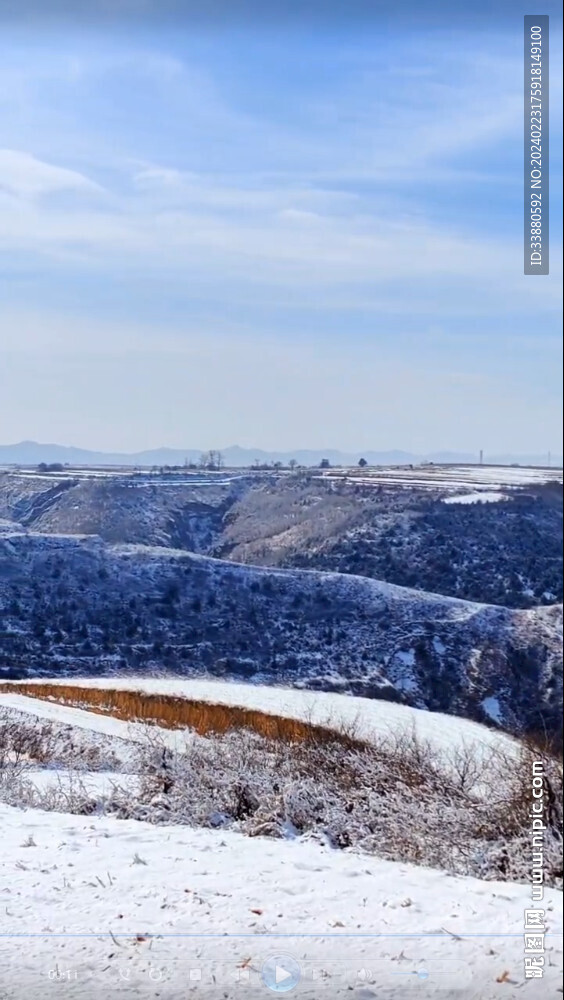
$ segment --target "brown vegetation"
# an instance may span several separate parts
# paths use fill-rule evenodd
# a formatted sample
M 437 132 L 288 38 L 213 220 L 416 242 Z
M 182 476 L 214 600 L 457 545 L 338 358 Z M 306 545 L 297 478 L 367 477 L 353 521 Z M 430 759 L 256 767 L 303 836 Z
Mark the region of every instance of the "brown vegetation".
M 349 732 L 242 707 L 211 703 L 180 697 L 129 690 L 89 687 L 71 684 L 51 684 L 47 681 L 43 683 L 0 683 L 0 693 L 16 693 L 113 716 L 126 721 L 140 721 L 157 724 L 166 728 L 189 728 L 201 735 L 225 733 L 234 730 L 247 729 L 269 739 L 285 742 L 341 743 L 349 749 L 363 748 L 366 744 Z

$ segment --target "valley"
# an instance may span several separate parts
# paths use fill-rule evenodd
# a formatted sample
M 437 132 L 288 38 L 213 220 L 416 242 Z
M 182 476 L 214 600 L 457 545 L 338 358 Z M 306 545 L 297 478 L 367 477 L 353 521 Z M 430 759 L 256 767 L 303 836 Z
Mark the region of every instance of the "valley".
M 7 679 L 51 675 L 111 675 L 137 672 L 233 678 L 360 695 L 467 717 L 516 732 L 560 734 L 562 685 L 562 486 L 557 474 L 534 470 L 300 470 L 293 472 L 150 473 L 71 471 L 41 474 L 33 470 L 5 472 L 0 478 L 0 591 L 1 609 L 0 676 Z

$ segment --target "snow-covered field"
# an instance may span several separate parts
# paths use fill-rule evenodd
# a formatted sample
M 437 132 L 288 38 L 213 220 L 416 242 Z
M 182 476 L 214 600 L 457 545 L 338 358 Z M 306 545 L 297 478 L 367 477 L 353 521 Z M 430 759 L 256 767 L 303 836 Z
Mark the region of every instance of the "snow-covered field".
M 476 492 L 465 494 L 458 494 L 445 498 L 443 502 L 447 504 L 457 504 L 490 503 L 508 500 L 508 495 L 497 491 L 489 491 Z
M 408 995 L 471 998 L 556 997 L 560 979 L 562 894 L 549 889 L 544 901 L 549 932 L 544 980 L 523 980 L 523 920 L 531 895 L 528 887 L 450 877 L 442 873 L 331 850 L 316 843 L 245 838 L 233 832 L 150 826 L 137 822 L 0 808 L 2 834 L 0 932 L 0 995 L 6 1000 L 63 997 L 73 1000 L 101 1000 L 117 991 L 122 997 L 179 1000 L 189 997 L 220 997 L 224 1000 L 270 994 L 259 974 L 269 956 L 290 955 L 300 966 L 301 980 L 292 995 L 310 1000 L 350 997 L 360 1000 L 399 998 Z
M 77 480 L 85 480 L 106 479 L 122 482 L 130 486 L 137 486 L 141 487 L 150 485 L 167 486 L 223 486 L 228 485 L 237 480 L 244 478 L 243 474 L 233 474 L 225 475 L 216 473 L 176 475 L 169 479 L 156 475 L 149 470 L 134 470 L 121 467 L 116 469 L 98 469 L 94 467 L 66 467 L 61 471 L 48 473 L 39 471 L 35 468 L 17 470 L 17 476 L 25 480 L 42 481 L 55 483 L 63 478 Z M 0 471 L 14 472 L 13 468 L 9 466 L 0 467 Z
M 410 466 L 382 466 L 359 468 L 336 467 L 324 470 L 310 469 L 324 478 L 343 480 L 365 485 L 384 485 L 453 490 L 472 488 L 483 490 L 538 485 L 548 482 L 563 482 L 563 472 L 562 468 L 516 466 L 460 465 L 423 464 Z M 141 468 L 135 470 L 129 467 L 69 467 L 60 472 L 43 473 L 35 467 L 19 468 L 17 473 L 20 478 L 30 481 L 55 482 L 63 478 L 78 480 L 107 480 L 125 483 L 133 488 L 149 485 L 161 487 L 174 486 L 204 487 L 209 486 L 227 486 L 249 475 L 249 470 L 225 470 L 221 472 L 196 472 L 171 474 L 169 478 L 155 475 L 152 470 Z M 286 477 L 289 471 L 283 469 L 276 472 L 277 477 Z M 13 467 L 0 465 L 0 471 L 14 472 Z
M 70 678 L 48 679 L 54 688 L 64 684 L 88 688 L 119 689 L 174 696 L 216 704 L 238 706 L 351 732 L 351 727 L 357 737 L 366 740 L 391 735 L 399 731 L 414 732 L 422 742 L 427 742 L 447 756 L 460 749 L 471 746 L 484 749 L 499 748 L 510 753 L 517 745 L 511 738 L 497 731 L 466 719 L 429 712 L 389 702 L 337 694 L 230 682 L 165 678 Z M 0 688 L 0 705 L 30 712 L 46 719 L 69 722 L 80 727 L 117 736 L 124 735 L 124 727 L 131 727 L 119 720 L 12 693 L 2 693 Z M 176 734 L 164 729 L 165 738 L 176 745 Z M 45 677 L 34 683 L 47 683 Z M 34 680 L 26 680 L 25 685 L 33 684 Z M 140 726 L 141 735 L 147 728 Z
M 493 466 L 463 466 L 423 465 L 408 468 L 402 467 L 351 469 L 330 469 L 322 473 L 325 478 L 342 480 L 344 478 L 358 484 L 401 486 L 456 491 L 471 489 L 486 491 L 506 488 L 538 485 L 548 482 L 563 482 L 563 470 L 559 468 L 544 468 Z

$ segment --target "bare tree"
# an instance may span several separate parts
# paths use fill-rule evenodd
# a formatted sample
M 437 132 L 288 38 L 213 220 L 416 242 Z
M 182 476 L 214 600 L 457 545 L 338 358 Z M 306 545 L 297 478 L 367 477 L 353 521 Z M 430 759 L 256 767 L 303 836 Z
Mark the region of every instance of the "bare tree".
M 210 470 L 219 470 L 225 465 L 222 453 L 220 451 L 212 449 L 201 454 L 199 462 L 200 467 Z

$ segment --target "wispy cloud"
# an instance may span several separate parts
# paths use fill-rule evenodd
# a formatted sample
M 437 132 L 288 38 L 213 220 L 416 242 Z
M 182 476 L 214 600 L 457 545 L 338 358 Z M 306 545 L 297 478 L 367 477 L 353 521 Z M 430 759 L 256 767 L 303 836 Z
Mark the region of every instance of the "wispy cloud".
M 428 298 L 443 315 L 463 308 L 467 314 L 507 312 L 509 294 L 514 308 L 520 303 L 545 311 L 558 306 L 558 284 L 526 286 L 520 274 L 519 248 L 507 239 L 469 235 L 459 226 L 438 224 L 421 213 L 380 211 L 357 194 L 293 186 L 252 188 L 166 168 L 152 168 L 136 172 L 126 193 L 92 205 L 55 206 L 33 200 L 24 206 L 6 198 L 0 223 L 3 244 L 42 258 L 64 260 L 67 266 L 103 274 L 108 267 L 119 267 L 123 275 L 157 269 L 215 286 L 222 282 L 238 285 L 234 296 L 246 298 L 251 287 L 266 286 L 308 301 L 317 288 L 328 306 L 353 288 L 374 311 L 410 311 L 428 310 Z M 73 171 L 34 162 L 28 173 L 20 171 L 20 193 L 32 196 L 58 190 L 92 191 L 98 188 Z M 9 167 L 30 160 L 13 154 Z M 4 172 L 17 183 L 17 170 Z
M 556 416 L 558 389 L 551 366 L 561 293 L 556 272 L 560 255 L 558 237 L 552 243 L 553 276 L 535 281 L 522 275 L 521 70 L 514 27 L 486 43 L 467 33 L 397 32 L 378 47 L 360 32 L 354 42 L 327 35 L 177 37 L 172 33 L 100 36 L 62 34 L 49 52 L 39 33 L 31 44 L 6 47 L 0 82 L 9 81 L 16 101 L 2 103 L 6 149 L 0 152 L 0 242 L 4 251 L 4 362 L 22 377 L 24 350 L 57 356 L 61 376 L 53 362 L 43 389 L 39 372 L 33 377 L 38 394 L 70 377 L 84 388 L 79 362 L 94 364 L 116 420 L 119 378 L 132 411 L 122 414 L 131 430 L 139 419 L 137 386 L 155 386 L 144 398 L 160 444 L 167 426 L 158 412 L 170 404 L 165 382 L 179 363 L 199 375 L 213 364 L 222 397 L 214 417 L 189 378 L 201 418 L 229 426 L 236 395 L 232 377 L 250 401 L 239 431 L 251 444 L 253 415 L 266 401 L 251 383 L 268 370 L 276 418 L 260 422 L 271 446 L 284 444 L 285 400 L 290 383 L 301 425 L 337 434 L 337 424 L 321 400 L 327 391 L 341 395 L 342 446 L 352 447 L 362 428 L 389 422 L 394 444 L 408 446 L 408 423 L 430 437 L 422 450 L 450 443 L 441 436 L 441 406 L 467 447 L 476 427 L 497 426 L 500 450 L 518 450 L 527 428 L 520 400 L 528 383 L 532 439 L 544 433 L 541 417 Z M 198 411 L 181 403 L 179 386 L 176 413 L 196 421 Z M 9 415 L 22 414 L 24 404 L 12 392 Z M 42 322 L 24 312 L 31 299 L 42 312 Z M 93 402 L 85 391 L 86 420 L 95 420 Z M 480 343 L 481 361 L 472 360 L 472 346 Z M 365 401 L 377 385 L 379 405 Z M 528 341 L 535 329 L 536 355 Z
M 21 198 L 28 199 L 63 191 L 75 191 L 83 193 L 100 193 L 103 188 L 75 170 L 45 162 L 26 152 L 10 149 L 0 149 L 0 189 Z

